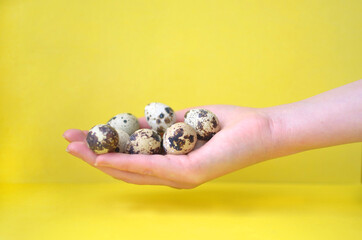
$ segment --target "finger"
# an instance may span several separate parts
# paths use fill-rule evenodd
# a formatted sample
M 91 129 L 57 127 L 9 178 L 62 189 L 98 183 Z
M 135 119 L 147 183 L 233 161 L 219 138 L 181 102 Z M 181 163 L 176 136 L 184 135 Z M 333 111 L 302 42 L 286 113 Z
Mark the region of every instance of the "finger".
M 185 113 L 191 109 L 192 108 L 188 108 L 186 109 L 180 110 L 176 112 L 176 122 L 182 122 L 184 121 L 184 117 Z
M 116 169 L 140 174 L 145 175 L 154 176 L 159 178 L 171 180 L 175 180 L 180 179 L 181 175 L 187 174 L 188 159 L 187 155 L 178 156 L 174 155 L 154 155 L 132 154 L 112 153 L 97 156 L 96 161 L 96 166 L 104 166 L 111 167 Z
M 64 132 L 63 137 L 69 142 L 74 142 L 79 141 L 77 142 L 85 141 L 86 137 L 86 135 L 88 131 L 82 131 L 78 129 L 68 129 L 68 130 Z
M 150 127 L 147 122 L 145 117 L 142 117 L 138 119 L 140 126 L 140 128 L 150 128 Z
M 207 181 L 226 174 L 230 172 L 235 171 L 242 168 L 246 166 L 251 161 L 239 161 L 237 158 L 235 161 L 235 155 L 239 154 L 233 150 L 233 144 L 239 144 L 238 140 L 233 142 L 228 141 L 226 135 L 230 135 L 233 134 L 233 130 L 231 129 L 229 130 L 223 130 L 214 136 L 201 147 L 193 151 L 188 154 L 189 158 L 192 162 L 196 162 L 195 167 L 195 171 L 205 175 L 200 176 L 203 181 Z M 245 148 L 245 146 L 241 146 L 241 148 Z M 204 170 L 207 169 L 207 172 Z
M 169 186 L 175 188 L 184 188 L 179 184 L 172 181 L 158 178 L 153 176 L 141 175 L 142 174 L 128 172 L 115 169 L 106 167 L 96 167 L 98 168 L 102 171 L 115 178 L 119 180 L 121 180 L 128 183 L 140 185 L 160 185 Z
M 90 150 L 85 142 L 75 141 L 77 142 L 71 142 L 68 146 L 66 150 L 68 152 L 72 155 L 81 159 L 93 166 L 94 166 L 95 161 L 97 156 L 94 152 Z
M 88 148 L 84 142 L 74 142 L 70 143 L 67 149 L 70 154 L 83 160 L 92 166 L 97 168 L 103 172 L 119 180 L 129 183 L 137 184 L 142 185 L 164 185 L 176 188 L 181 188 L 180 184 L 164 179 L 160 179 L 156 177 L 143 175 L 119 170 L 112 168 L 107 167 L 95 166 L 96 159 L 97 155 Z

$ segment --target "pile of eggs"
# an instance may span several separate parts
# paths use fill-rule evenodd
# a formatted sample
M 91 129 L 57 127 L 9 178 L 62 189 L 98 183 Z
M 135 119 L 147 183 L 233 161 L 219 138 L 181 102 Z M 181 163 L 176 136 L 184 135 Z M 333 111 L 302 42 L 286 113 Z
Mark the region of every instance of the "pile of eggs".
M 204 109 L 192 109 L 187 112 L 184 117 L 184 122 L 180 122 L 176 123 L 176 114 L 173 109 L 166 105 L 161 103 L 154 102 L 149 104 L 145 107 L 145 114 L 146 120 L 151 129 L 141 129 L 137 118 L 133 115 L 129 113 L 122 113 L 115 116 L 108 121 L 107 124 L 100 124 L 95 126 L 88 132 L 86 140 L 89 148 L 97 154 L 103 154 L 112 152 L 116 152 L 132 154 L 186 154 L 193 150 L 196 144 L 197 140 L 210 140 L 220 129 L 220 125 L 218 119 L 215 114 L 208 110 Z

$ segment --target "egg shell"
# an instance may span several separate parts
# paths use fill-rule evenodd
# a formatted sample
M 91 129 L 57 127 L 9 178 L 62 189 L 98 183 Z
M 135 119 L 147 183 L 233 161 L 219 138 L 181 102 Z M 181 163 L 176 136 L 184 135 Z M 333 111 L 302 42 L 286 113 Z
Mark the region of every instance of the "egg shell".
M 210 111 L 206 109 L 192 109 L 185 113 L 184 120 L 184 122 L 188 124 L 194 128 L 196 130 L 198 139 L 201 140 L 209 140 L 221 129 L 219 121 L 216 115 Z
M 87 135 L 86 139 L 88 146 L 91 150 L 97 154 L 102 154 L 106 153 L 113 152 L 115 151 L 118 145 L 119 139 L 117 131 L 112 127 L 108 125 L 103 124 L 99 124 L 90 129 Z
M 156 102 L 152 102 L 145 107 L 145 114 L 146 120 L 149 125 L 152 129 L 156 131 L 162 136 L 166 129 L 176 122 L 176 115 L 172 108 L 165 104 Z
M 117 131 L 119 137 L 119 141 L 117 146 L 119 146 L 115 149 L 115 153 L 116 152 L 124 153 L 126 148 L 126 144 L 128 143 L 130 137 L 127 133 L 122 130 L 118 129 L 114 129 Z
M 129 135 L 133 134 L 136 130 L 138 130 L 140 126 L 137 118 L 133 115 L 129 113 L 121 113 L 111 118 L 107 123 L 107 124 L 111 126 L 117 130 L 121 130 L 125 132 Z
M 185 123 L 181 122 L 174 124 L 166 130 L 166 131 L 163 137 L 163 146 L 167 154 L 186 154 L 193 150 L 197 141 L 197 135 L 195 130 L 189 125 Z
M 132 134 L 126 146 L 126 153 L 133 154 L 157 154 L 161 153 L 161 142 L 162 138 L 161 137 L 156 131 L 149 129 L 139 129 Z

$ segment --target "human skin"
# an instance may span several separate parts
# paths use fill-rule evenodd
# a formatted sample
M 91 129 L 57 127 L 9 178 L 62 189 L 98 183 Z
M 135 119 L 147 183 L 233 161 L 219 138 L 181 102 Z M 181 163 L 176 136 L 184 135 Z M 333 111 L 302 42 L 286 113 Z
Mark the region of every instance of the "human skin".
M 208 142 L 198 141 L 195 149 L 187 155 L 148 155 L 116 153 L 97 155 L 88 148 L 85 140 L 87 132 L 76 129 L 69 129 L 63 135 L 70 143 L 67 148 L 67 152 L 83 160 L 92 166 L 115 178 L 129 183 L 145 185 L 164 185 L 180 189 L 187 189 L 194 188 L 208 181 L 251 165 L 271 159 L 313 149 L 362 141 L 362 80 L 357 81 L 298 102 L 266 108 L 252 108 L 228 105 L 218 105 L 200 106 L 213 112 L 218 116 L 222 129 Z M 183 121 L 183 116 L 190 108 L 176 112 L 178 122 Z M 149 128 L 144 118 L 139 119 L 141 128 Z

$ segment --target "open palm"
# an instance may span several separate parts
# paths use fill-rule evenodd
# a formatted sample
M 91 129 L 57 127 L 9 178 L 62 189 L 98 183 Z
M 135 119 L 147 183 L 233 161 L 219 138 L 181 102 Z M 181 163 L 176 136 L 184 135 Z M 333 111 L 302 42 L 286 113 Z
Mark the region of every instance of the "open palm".
M 271 136 L 271 131 L 268 117 L 258 109 L 241 107 L 228 105 L 211 105 L 202 107 L 215 113 L 219 118 L 221 129 L 209 142 L 198 141 L 195 149 L 187 155 L 148 155 L 116 153 L 110 153 L 101 155 L 97 155 L 88 148 L 85 140 L 87 132 L 76 129 L 70 129 L 65 132 L 64 136 L 70 143 L 66 149 L 69 153 L 83 160 L 114 178 L 130 183 L 138 184 L 159 185 L 164 185 L 176 188 L 193 188 L 205 182 L 263 160 L 269 150 L 266 146 L 270 146 Z M 183 117 L 188 108 L 180 111 L 176 112 L 178 122 L 183 121 Z M 144 118 L 139 119 L 141 128 L 149 128 Z

